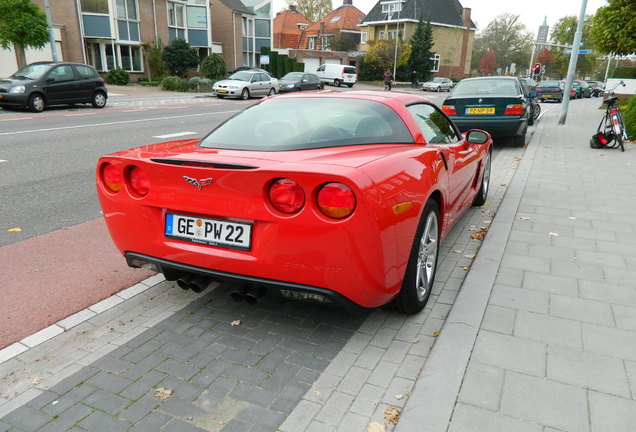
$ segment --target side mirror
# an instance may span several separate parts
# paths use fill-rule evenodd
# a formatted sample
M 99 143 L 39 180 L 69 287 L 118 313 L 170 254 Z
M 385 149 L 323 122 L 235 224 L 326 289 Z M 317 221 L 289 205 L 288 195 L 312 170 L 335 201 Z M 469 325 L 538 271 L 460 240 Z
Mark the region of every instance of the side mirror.
M 488 133 L 484 131 L 474 129 L 469 131 L 465 134 L 467 143 L 476 144 L 484 144 L 486 143 L 491 139 Z

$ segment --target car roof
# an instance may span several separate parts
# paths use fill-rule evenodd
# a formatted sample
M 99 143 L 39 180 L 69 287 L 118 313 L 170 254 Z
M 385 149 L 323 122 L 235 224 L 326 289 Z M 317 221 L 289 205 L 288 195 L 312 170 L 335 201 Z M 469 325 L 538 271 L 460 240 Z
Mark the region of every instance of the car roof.
M 518 81 L 518 77 L 506 76 L 486 76 L 482 77 L 463 78 L 462 81 L 466 81 L 485 80 L 490 80 L 497 79 L 502 80 L 500 79 Z

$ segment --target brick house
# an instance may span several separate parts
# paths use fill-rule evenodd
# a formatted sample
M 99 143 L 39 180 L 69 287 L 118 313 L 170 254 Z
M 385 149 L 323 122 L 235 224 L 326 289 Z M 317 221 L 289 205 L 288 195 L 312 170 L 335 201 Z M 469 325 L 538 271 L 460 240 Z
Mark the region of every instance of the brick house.
M 360 27 L 363 32 L 361 50 L 366 51 L 369 41 L 391 39 L 396 39 L 399 25 L 399 36 L 405 41 L 409 42 L 418 24 L 420 15 L 431 22 L 433 33 L 434 70 L 435 75 L 459 79 L 469 76 L 474 37 L 476 28 L 470 17 L 472 11 L 468 8 L 463 8 L 458 0 L 380 0 L 364 19 Z
M 274 19 L 274 49 L 287 53 L 297 61 L 305 64 L 305 71 L 315 71 L 321 64 L 328 63 L 346 64 L 356 66 L 361 54 L 356 50 L 361 41 L 362 32 L 359 26 L 364 18 L 365 14 L 353 5 L 351 0 L 344 0 L 343 5 L 334 10 L 318 22 L 313 23 L 308 20 L 292 6 L 286 11 L 279 13 Z
M 185 40 L 198 51 L 199 57 L 203 58 L 212 53 L 223 53 L 229 69 L 234 66 L 253 65 L 258 61 L 257 54 L 262 46 L 271 46 L 271 0 L 162 0 L 49 0 L 52 22 L 55 29 L 59 60 L 93 64 L 101 73 L 120 66 L 128 71 L 133 82 L 148 75 L 143 46 L 152 44 L 156 40 L 161 40 L 164 45 L 177 38 Z M 28 50 L 27 62 L 52 59 L 50 47 L 45 50 Z M 0 64 L 13 66 L 15 55 L 11 50 L 0 50 Z M 31 0 L 36 4 L 44 10 L 44 0 Z M 15 72 L 16 68 L 11 66 L 11 72 L 2 72 L 6 75 Z

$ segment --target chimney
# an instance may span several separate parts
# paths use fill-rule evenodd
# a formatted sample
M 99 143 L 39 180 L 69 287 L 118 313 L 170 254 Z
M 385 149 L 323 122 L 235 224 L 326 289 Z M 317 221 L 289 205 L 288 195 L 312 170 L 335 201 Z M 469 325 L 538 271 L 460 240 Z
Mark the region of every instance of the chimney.
M 471 16 L 471 8 L 463 8 L 462 15 L 463 20 L 464 22 L 464 26 L 470 28 Z
M 352 6 L 352 1 L 354 0 L 343 0 L 343 6 Z
M 297 9 L 296 5 L 289 5 L 289 11 L 292 13 L 297 13 Z

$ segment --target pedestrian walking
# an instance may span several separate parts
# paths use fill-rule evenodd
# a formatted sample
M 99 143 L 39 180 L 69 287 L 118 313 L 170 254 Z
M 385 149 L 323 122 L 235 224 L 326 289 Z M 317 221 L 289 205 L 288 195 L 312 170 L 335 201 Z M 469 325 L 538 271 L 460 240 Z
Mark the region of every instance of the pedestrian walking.
M 389 69 L 387 68 L 383 76 L 385 86 L 385 90 L 391 91 L 392 86 L 392 82 L 394 79 L 393 75 Z
M 412 89 L 417 89 L 419 84 L 418 81 L 417 73 L 414 69 L 411 74 L 410 77 L 411 81 Z

